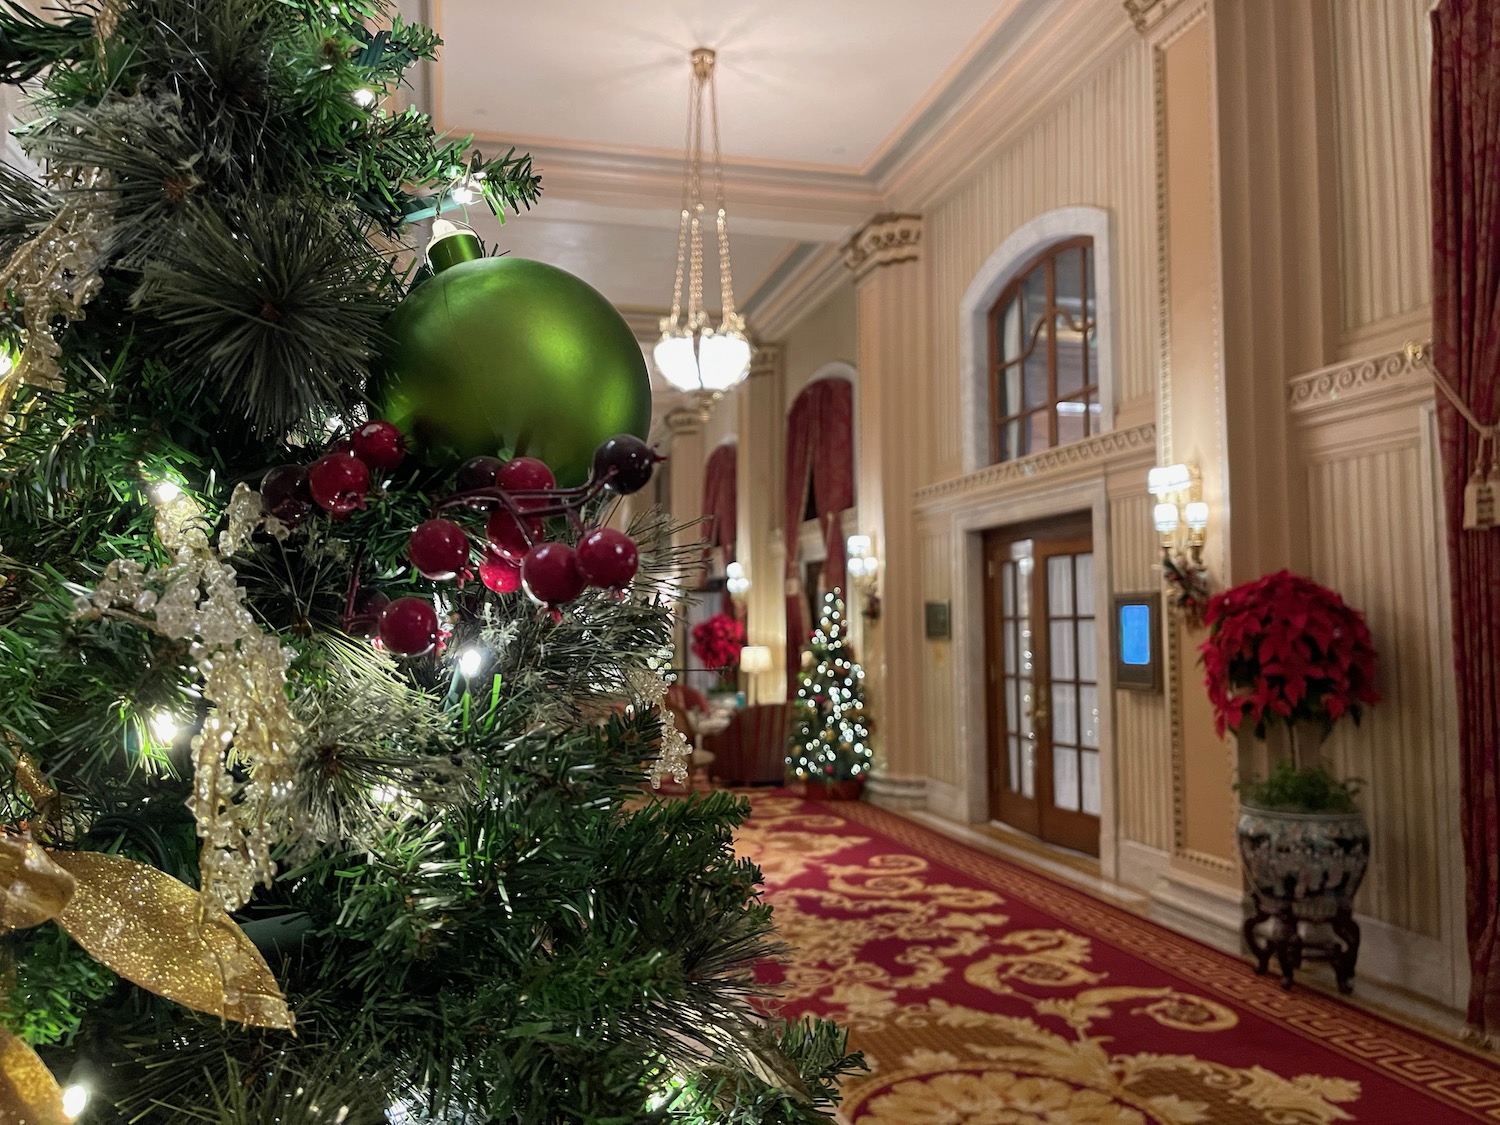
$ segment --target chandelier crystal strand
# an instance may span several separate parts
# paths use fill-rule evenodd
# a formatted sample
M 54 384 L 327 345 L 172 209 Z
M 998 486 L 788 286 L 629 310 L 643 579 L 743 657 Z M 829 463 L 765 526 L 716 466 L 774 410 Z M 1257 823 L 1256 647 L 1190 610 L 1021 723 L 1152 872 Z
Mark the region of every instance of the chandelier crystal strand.
M 700 47 L 692 52 L 688 127 L 685 148 L 683 201 L 671 316 L 661 320 L 662 335 L 653 352 L 659 371 L 674 387 L 698 395 L 700 409 L 705 412 L 713 398 L 740 382 L 748 372 L 751 349 L 734 302 L 717 106 L 714 51 Z M 711 147 L 715 236 L 714 241 L 719 257 L 722 320 L 716 332 L 703 302 L 704 249 L 706 209 L 703 161 L 705 142 Z M 687 293 L 686 318 L 682 319 L 682 288 L 685 277 Z M 704 123 L 705 97 L 708 102 L 709 124 Z

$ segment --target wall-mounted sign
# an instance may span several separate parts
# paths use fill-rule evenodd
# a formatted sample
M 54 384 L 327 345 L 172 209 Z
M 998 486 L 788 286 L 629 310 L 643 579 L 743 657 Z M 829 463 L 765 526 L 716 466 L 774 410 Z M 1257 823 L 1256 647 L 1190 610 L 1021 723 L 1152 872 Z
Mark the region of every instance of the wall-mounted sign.
M 946 640 L 951 638 L 950 602 L 925 602 L 925 637 L 929 640 Z
M 1138 594 L 1115 594 L 1114 601 L 1114 683 L 1117 688 L 1156 692 L 1161 689 L 1160 620 L 1161 595 L 1158 591 Z

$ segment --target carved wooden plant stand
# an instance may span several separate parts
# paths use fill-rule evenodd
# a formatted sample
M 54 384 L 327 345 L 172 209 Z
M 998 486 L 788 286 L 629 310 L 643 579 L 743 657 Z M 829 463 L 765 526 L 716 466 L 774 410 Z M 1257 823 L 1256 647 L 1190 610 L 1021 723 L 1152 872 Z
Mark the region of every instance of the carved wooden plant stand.
M 1281 971 L 1283 988 L 1290 989 L 1296 972 L 1306 959 L 1327 961 L 1333 969 L 1339 991 L 1344 994 L 1351 993 L 1360 944 L 1360 929 L 1347 906 L 1340 908 L 1327 923 L 1332 932 L 1332 937 L 1320 938 L 1303 935 L 1302 928 L 1317 924 L 1298 920 L 1293 900 L 1267 900 L 1257 893 L 1255 897 L 1256 911 L 1243 925 L 1244 940 L 1256 959 L 1255 973 L 1265 975 L 1274 956 Z M 1260 934 L 1260 927 L 1268 921 L 1273 923 L 1266 934 Z

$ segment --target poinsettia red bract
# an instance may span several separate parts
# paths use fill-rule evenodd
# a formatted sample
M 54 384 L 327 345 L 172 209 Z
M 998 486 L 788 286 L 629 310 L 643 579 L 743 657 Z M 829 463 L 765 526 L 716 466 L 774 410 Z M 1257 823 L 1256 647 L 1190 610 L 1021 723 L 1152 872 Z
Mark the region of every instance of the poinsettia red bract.
M 1214 708 L 1218 734 L 1248 725 L 1261 738 L 1269 724 L 1315 721 L 1327 728 L 1347 713 L 1358 723 L 1362 708 L 1380 702 L 1375 680 L 1377 656 L 1363 615 L 1346 604 L 1337 592 L 1285 570 L 1219 593 L 1210 599 L 1203 619 L 1211 633 L 1201 647 L 1209 696 Z
M 712 616 L 695 626 L 692 632 L 692 651 L 702 662 L 705 668 L 720 670 L 727 669 L 737 664 L 740 654 L 746 643 L 746 636 L 743 624 L 728 614 L 720 613 Z

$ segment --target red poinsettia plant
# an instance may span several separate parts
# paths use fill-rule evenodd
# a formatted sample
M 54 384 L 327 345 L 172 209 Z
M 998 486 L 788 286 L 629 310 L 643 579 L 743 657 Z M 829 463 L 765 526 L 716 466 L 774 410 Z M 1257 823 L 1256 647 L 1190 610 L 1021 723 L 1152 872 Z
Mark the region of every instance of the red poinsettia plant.
M 747 639 L 743 623 L 728 614 L 718 613 L 704 620 L 693 628 L 691 648 L 706 669 L 724 670 L 736 666 Z
M 1208 692 L 1215 711 L 1217 733 L 1248 727 L 1262 739 L 1269 724 L 1315 722 L 1326 732 L 1346 714 L 1358 722 L 1362 708 L 1379 702 L 1375 679 L 1377 656 L 1363 615 L 1346 604 L 1337 592 L 1286 570 L 1218 593 L 1209 600 L 1203 618 L 1211 633 L 1201 647 Z

